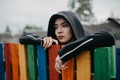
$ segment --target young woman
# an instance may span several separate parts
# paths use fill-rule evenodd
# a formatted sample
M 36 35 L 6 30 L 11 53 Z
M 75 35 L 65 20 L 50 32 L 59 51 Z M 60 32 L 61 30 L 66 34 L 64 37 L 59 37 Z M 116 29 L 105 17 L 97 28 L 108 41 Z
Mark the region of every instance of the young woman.
M 48 37 L 43 38 L 43 42 L 44 42 L 43 46 L 44 48 L 48 48 L 54 43 L 59 44 L 61 47 L 61 49 L 67 44 L 72 42 L 84 36 L 85 34 L 82 26 L 79 20 L 76 15 L 76 14 L 71 11 L 63 11 L 59 12 L 51 16 L 48 27 Z M 56 59 L 55 69 L 60 73 L 61 73 L 61 70 L 67 68 L 67 66 L 63 65 L 62 66 L 62 62 L 59 58 L 59 55 Z
M 85 31 L 84 33 L 83 27 L 80 22 L 76 14 L 71 11 L 61 11 L 57 13 L 52 15 L 49 21 L 48 28 L 47 37 L 41 38 L 37 37 L 33 35 L 27 35 L 20 38 L 20 42 L 26 44 L 26 43 L 39 44 L 43 45 L 43 47 L 47 49 L 47 48 L 51 47 L 52 44 L 59 44 L 61 46 L 61 50 L 58 53 L 58 55 L 55 61 L 56 61 L 55 65 L 55 69 L 56 69 L 60 74 L 62 69 L 66 69 L 68 67 L 64 64 L 62 64 L 62 61 L 66 62 L 67 61 L 76 56 L 80 54 L 80 52 L 84 51 L 85 50 L 90 50 L 92 55 L 92 50 L 93 52 L 95 48 L 109 46 L 114 45 L 115 43 L 114 37 L 109 33 L 105 31 L 104 31 L 87 36 L 85 36 Z M 93 70 L 92 72 L 94 72 Z

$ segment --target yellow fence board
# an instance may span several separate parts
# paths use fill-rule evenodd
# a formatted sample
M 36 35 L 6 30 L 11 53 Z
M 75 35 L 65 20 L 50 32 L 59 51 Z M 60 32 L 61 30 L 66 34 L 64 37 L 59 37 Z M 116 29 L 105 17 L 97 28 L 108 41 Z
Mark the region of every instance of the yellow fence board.
M 20 44 L 19 47 L 19 56 L 20 70 L 20 80 L 28 80 L 27 67 L 27 59 L 25 46 Z
M 90 63 L 91 65 L 90 61 L 91 63 L 90 59 L 91 61 L 90 57 L 91 59 L 90 55 L 90 51 L 85 51 L 81 53 L 79 53 L 81 54 L 77 56 L 76 64 L 77 66 L 76 65 L 77 69 L 76 67 L 77 71 L 76 74 L 77 72 L 77 80 L 90 80 L 91 76 L 90 78 L 91 71 L 91 67 Z

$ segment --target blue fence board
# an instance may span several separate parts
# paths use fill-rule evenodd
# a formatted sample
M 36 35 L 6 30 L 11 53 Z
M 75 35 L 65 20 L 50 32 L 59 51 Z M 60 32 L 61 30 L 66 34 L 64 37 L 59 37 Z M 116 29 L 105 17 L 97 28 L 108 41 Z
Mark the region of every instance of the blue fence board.
M 4 53 L 3 55 L 4 51 L 3 49 L 3 45 L 4 44 L 0 43 L 0 80 L 5 80 L 5 76 L 4 63 Z
M 116 48 L 116 80 L 120 80 L 120 48 Z
M 38 79 L 41 80 L 47 80 L 48 76 L 47 75 L 47 68 L 46 57 L 46 53 L 43 47 L 39 45 L 38 44 L 37 48 L 38 62 L 38 77 L 39 75 Z

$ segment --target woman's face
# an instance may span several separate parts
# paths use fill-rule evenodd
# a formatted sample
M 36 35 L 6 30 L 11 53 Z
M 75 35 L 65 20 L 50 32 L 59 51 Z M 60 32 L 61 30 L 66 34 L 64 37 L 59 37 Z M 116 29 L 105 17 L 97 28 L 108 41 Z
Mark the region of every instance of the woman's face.
M 72 37 L 72 32 L 71 28 L 69 24 L 65 19 L 61 18 L 57 18 L 55 21 L 54 28 L 55 26 L 55 34 L 60 43 L 66 43 L 70 41 Z

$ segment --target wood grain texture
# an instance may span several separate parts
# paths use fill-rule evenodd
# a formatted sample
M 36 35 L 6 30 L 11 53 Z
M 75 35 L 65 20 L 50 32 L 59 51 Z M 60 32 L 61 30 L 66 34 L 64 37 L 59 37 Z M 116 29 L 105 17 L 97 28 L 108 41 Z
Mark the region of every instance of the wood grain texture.
M 19 69 L 20 71 L 19 66 L 19 52 L 18 48 L 19 50 L 18 45 L 19 44 L 11 43 L 10 46 L 11 55 L 12 67 L 13 80 L 20 80 L 20 76 L 19 72 L 20 74 Z
M 37 50 L 38 62 L 38 74 L 39 80 L 47 80 L 48 78 L 47 72 L 47 68 L 46 55 L 47 55 L 45 49 L 40 45 L 37 46 Z
M 67 67 L 67 68 L 68 69 L 62 70 L 62 80 L 74 80 L 75 79 L 75 75 L 74 77 L 75 73 L 75 69 L 74 71 L 75 67 L 74 69 L 75 65 L 74 67 L 75 63 L 74 65 L 74 59 L 72 58 L 73 59 L 69 60 L 66 62 L 65 63 Z
M 12 64 L 11 57 L 10 44 L 8 43 L 4 43 L 4 52 L 5 62 L 5 66 L 6 76 L 6 80 L 13 80 L 12 74 L 13 76 L 12 71 Z
M 48 58 L 49 64 L 49 74 L 50 80 L 59 80 L 60 78 L 59 74 L 58 73 L 55 69 L 55 58 L 56 58 L 58 54 L 58 49 L 59 51 L 60 47 L 59 45 L 53 45 L 49 48 L 48 52 L 49 60 Z
M 28 80 L 28 71 L 27 68 L 28 70 L 27 66 L 28 68 L 27 63 L 27 55 L 25 45 L 23 45 L 19 44 L 19 62 L 20 66 L 19 64 L 20 70 L 20 80 Z
M 28 67 L 28 71 L 29 79 L 32 80 L 37 80 L 38 78 L 38 73 L 37 60 L 37 54 L 36 45 L 27 45 L 27 53 Z
M 4 45 L 3 43 L 0 43 L 0 80 L 5 80 L 5 72 L 4 59 L 4 47 L 3 49 Z
M 94 69 L 95 73 L 95 80 L 110 80 L 111 76 L 111 50 L 109 50 L 109 47 L 101 47 L 103 48 L 99 48 L 95 50 L 94 57 L 94 65 L 95 71 Z
M 76 64 L 77 66 L 76 67 L 77 71 L 76 72 L 77 76 L 77 80 L 90 80 L 91 78 L 91 62 L 90 51 L 85 51 L 81 53 L 77 56 L 76 60 Z

